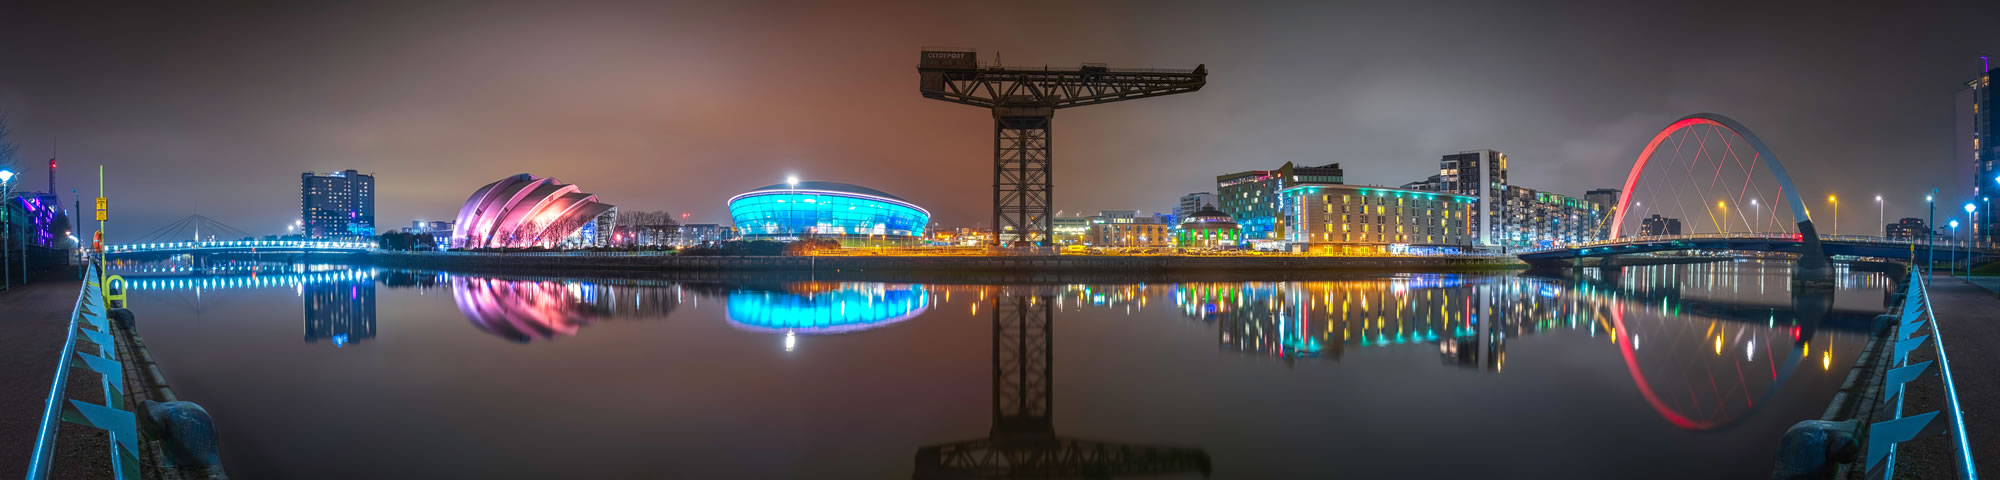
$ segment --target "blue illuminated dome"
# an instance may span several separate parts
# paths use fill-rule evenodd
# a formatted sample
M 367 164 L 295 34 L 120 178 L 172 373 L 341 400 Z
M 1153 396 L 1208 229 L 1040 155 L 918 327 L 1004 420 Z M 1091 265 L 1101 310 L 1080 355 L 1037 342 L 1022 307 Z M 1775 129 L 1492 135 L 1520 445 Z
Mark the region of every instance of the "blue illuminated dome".
M 877 240 L 892 243 L 912 242 L 922 237 L 930 216 L 927 210 L 893 195 L 874 189 L 843 183 L 810 181 L 765 186 L 732 197 L 727 203 L 733 220 L 744 237 L 783 240 L 811 237 L 856 241 Z
M 755 331 L 795 331 L 801 334 L 824 334 L 843 333 L 880 327 L 912 318 L 927 310 L 930 302 L 929 292 L 922 285 L 844 283 L 832 288 L 816 288 L 812 285 L 780 291 L 739 290 L 730 292 L 727 298 L 727 319 L 738 328 Z

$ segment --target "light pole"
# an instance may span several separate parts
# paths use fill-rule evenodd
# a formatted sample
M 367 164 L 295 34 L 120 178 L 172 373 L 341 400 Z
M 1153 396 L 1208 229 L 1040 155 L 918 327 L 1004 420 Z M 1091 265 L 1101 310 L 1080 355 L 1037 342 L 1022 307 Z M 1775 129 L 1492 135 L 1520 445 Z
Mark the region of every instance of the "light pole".
M 11 180 L 16 174 L 10 170 L 0 169 L 0 289 L 11 290 L 11 241 L 11 209 L 8 205 L 8 200 L 11 195 Z
M 1935 260 L 1934 256 L 1935 250 L 1935 207 L 1934 196 L 1939 191 L 1935 187 L 1931 193 L 1925 196 L 1928 208 L 1926 227 L 1927 250 L 1926 263 L 1930 268 L 1926 270 L 1926 280 L 1929 281 L 1935 266 Z
M 1727 234 L 1727 225 L 1726 218 L 1727 212 L 1726 203 L 1719 200 L 1716 205 L 1722 212 L 1723 221 L 1720 224 L 1721 233 Z
M 1883 237 L 1887 237 L 1885 218 L 1883 204 L 1883 197 L 1879 194 L 1875 196 L 1875 200 L 1878 205 L 1878 224 L 1881 224 L 1883 228 Z
M 1837 197 L 1833 195 L 1829 195 L 1828 200 L 1832 204 L 1834 212 L 1833 231 L 1834 235 L 1838 235 L 1838 221 L 1839 221 Z
M 1757 198 L 1750 199 L 1750 204 L 1753 208 L 1753 224 L 1750 231 L 1755 232 L 1755 225 L 1761 224 L 1761 208 Z
M 1949 272 L 1956 277 L 1957 250 L 1956 249 L 1958 221 L 1955 219 L 1950 221 L 1951 232 L 1949 240 L 1955 244 L 1949 246 L 1948 250 L 1948 254 L 1952 255 L 1951 259 L 1953 272 Z
M 788 186 L 788 209 L 786 222 L 797 222 L 797 204 L 799 200 L 796 195 L 796 186 L 800 180 L 794 174 L 786 177 L 786 182 Z
M 1977 227 L 1976 223 L 1974 223 L 1974 216 L 1976 208 L 1972 202 L 1968 202 L 1962 207 L 1966 211 L 1968 227 L 1968 232 L 1965 245 L 1967 257 L 1966 275 L 1969 280 L 1971 265 L 1970 260 L 1971 256 L 1972 236 Z

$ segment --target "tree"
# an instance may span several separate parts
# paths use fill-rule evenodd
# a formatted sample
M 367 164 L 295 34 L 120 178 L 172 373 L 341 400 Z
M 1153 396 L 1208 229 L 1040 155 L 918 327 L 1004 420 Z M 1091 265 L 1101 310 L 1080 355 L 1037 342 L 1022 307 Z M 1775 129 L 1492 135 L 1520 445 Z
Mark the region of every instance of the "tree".
M 10 170 L 14 169 L 16 160 L 17 147 L 10 138 L 10 131 L 7 120 L 8 116 L 5 112 L 0 112 L 0 169 L 5 169 Z

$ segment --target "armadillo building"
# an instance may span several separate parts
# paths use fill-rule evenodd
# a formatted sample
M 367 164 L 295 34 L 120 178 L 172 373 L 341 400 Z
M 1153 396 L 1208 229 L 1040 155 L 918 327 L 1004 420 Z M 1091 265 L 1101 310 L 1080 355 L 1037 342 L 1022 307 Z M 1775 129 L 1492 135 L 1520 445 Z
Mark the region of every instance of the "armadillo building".
M 803 238 L 833 239 L 847 245 L 870 244 L 910 244 L 920 242 L 930 218 L 928 211 L 899 197 L 874 189 L 843 183 L 810 181 L 769 185 L 734 196 L 728 200 L 728 208 L 740 234 L 747 239 L 793 240 Z
M 582 192 L 576 185 L 564 184 L 553 178 L 539 178 L 524 173 L 507 177 L 482 187 L 470 196 L 456 218 L 450 245 L 455 248 L 546 248 L 599 246 L 608 245 L 616 213 L 615 206 L 599 202 L 596 195 Z

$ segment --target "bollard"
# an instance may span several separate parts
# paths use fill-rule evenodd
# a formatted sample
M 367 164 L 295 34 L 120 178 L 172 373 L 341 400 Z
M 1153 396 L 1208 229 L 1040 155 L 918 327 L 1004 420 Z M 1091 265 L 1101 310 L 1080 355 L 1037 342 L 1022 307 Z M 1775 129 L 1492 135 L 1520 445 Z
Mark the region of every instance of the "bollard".
M 1840 465 L 1854 460 L 1861 450 L 1856 431 L 1859 425 L 1855 419 L 1838 422 L 1818 420 L 1806 420 L 1796 424 L 1787 430 L 1782 439 L 1772 475 L 1773 479 L 1832 479 L 1837 472 Z
M 181 478 L 197 478 L 220 479 L 226 478 L 219 456 L 217 434 L 211 418 L 199 404 L 184 401 L 158 402 L 147 400 L 143 404 L 152 437 L 159 441 L 164 466 L 178 471 Z
M 1877 332 L 1881 332 L 1893 325 L 1899 324 L 1901 319 L 1898 315 L 1890 314 L 1883 314 L 1875 317 L 1871 324 L 1871 331 Z
M 107 310 L 107 316 L 118 326 L 127 330 L 134 328 L 135 322 L 135 316 L 132 311 L 126 308 L 111 308 Z

